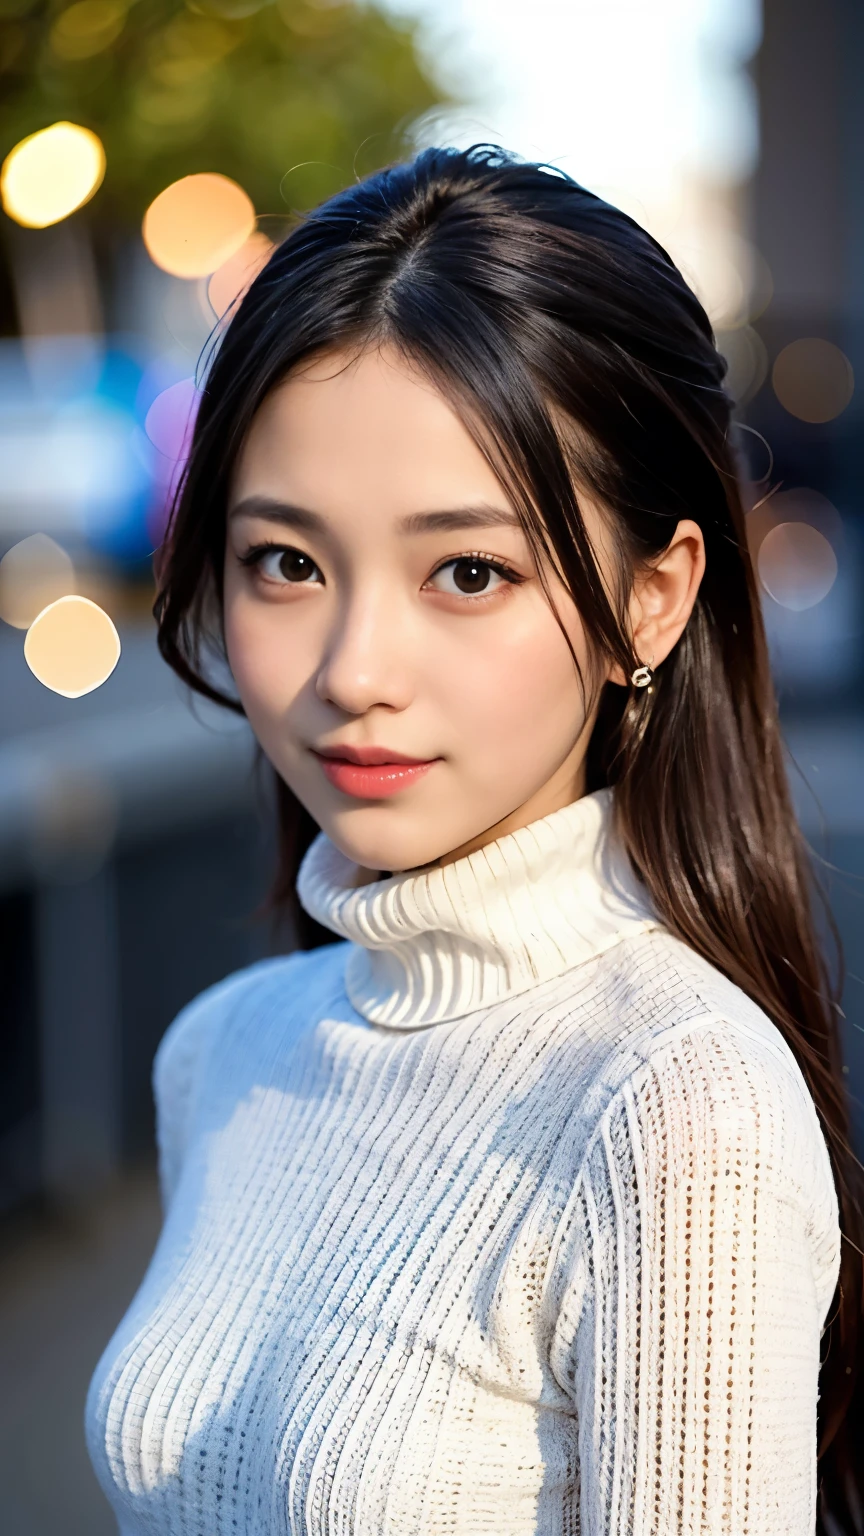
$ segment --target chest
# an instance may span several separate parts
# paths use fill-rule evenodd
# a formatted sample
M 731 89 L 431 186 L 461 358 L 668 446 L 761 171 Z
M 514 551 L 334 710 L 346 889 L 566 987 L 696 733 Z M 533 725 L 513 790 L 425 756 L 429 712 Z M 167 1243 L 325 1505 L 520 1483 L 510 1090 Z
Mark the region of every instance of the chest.
M 413 1063 L 398 1057 L 263 1077 L 211 1094 L 188 1145 L 182 1178 L 150 1270 L 94 1376 L 87 1415 L 91 1455 L 125 1533 L 202 1536 L 238 1531 L 273 1536 L 484 1529 L 521 1536 L 572 1495 L 576 1474 L 574 1415 L 546 1365 L 551 1321 L 544 1311 L 543 1284 L 574 1150 L 567 1140 L 573 1117 L 541 1117 L 515 1093 L 481 1100 L 440 1063 L 417 1054 Z

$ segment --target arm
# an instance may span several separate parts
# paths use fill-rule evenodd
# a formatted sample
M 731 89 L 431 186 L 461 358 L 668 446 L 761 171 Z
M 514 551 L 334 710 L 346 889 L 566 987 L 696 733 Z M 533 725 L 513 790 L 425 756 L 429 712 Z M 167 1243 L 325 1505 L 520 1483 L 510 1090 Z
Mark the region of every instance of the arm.
M 780 1044 L 745 1035 L 719 1024 L 698 1030 L 666 1047 L 622 1088 L 607 1110 L 590 1149 L 575 1195 L 563 1257 L 570 1273 L 563 1283 L 552 1364 L 560 1383 L 573 1396 L 578 1413 L 582 1536 L 702 1536 L 814 1536 L 816 1513 L 816 1418 L 820 1336 L 840 1263 L 836 1197 L 824 1142 L 804 1081 Z

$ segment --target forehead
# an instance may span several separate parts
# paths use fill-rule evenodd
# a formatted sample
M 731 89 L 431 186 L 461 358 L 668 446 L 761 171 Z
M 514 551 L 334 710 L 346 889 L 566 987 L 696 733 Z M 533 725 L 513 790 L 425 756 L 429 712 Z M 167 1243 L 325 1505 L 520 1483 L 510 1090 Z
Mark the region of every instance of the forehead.
M 272 391 L 257 412 L 237 464 L 232 489 L 233 502 L 250 495 L 280 496 L 333 512 L 345 505 L 404 511 L 464 501 L 467 495 L 507 501 L 498 479 L 449 400 L 432 381 L 394 349 L 382 347 L 359 353 L 330 353 L 303 367 Z

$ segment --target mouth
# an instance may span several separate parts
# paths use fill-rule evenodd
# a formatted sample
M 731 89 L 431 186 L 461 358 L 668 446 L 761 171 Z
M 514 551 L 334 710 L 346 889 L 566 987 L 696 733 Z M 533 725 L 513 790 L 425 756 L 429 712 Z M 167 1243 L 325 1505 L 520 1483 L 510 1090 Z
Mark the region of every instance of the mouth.
M 355 747 L 337 745 L 318 749 L 311 748 L 312 755 L 318 759 L 325 776 L 334 787 L 355 798 L 368 799 L 384 799 L 415 783 L 427 773 L 440 759 L 422 759 L 414 758 L 385 747 Z

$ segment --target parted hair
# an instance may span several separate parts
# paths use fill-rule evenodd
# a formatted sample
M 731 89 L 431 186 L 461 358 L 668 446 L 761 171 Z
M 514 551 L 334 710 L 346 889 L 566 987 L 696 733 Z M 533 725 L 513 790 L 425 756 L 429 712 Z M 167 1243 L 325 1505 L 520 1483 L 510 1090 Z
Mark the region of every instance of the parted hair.
M 214 682 L 208 658 L 223 651 L 221 614 L 227 485 L 251 421 L 266 394 L 301 362 L 332 348 L 394 345 L 446 392 L 518 509 L 531 546 L 567 585 L 598 656 L 615 660 L 628 676 L 639 663 L 628 631 L 626 598 L 636 568 L 662 553 L 681 518 L 695 519 L 704 535 L 708 563 L 691 617 L 646 696 L 606 684 L 589 750 L 589 789 L 614 784 L 615 828 L 663 923 L 759 1003 L 784 1035 L 808 1084 L 826 1136 L 840 1205 L 843 1240 L 839 1284 L 823 1339 L 818 1412 L 819 1530 L 825 1536 L 859 1536 L 864 1530 L 864 1412 L 862 1408 L 862 1170 L 850 1147 L 849 1110 L 841 1064 L 837 987 L 815 933 L 819 891 L 791 803 L 757 585 L 746 541 L 744 504 L 723 365 L 704 309 L 666 252 L 633 219 L 554 170 L 481 145 L 465 151 L 430 149 L 354 184 L 299 220 L 246 293 L 218 341 L 204 387 L 188 463 L 157 563 L 159 645 L 166 660 L 194 689 L 242 713 L 240 702 Z M 298 862 L 318 828 L 285 783 L 276 779 L 281 857 L 271 904 L 292 907 Z M 604 507 L 617 551 L 618 585 L 604 587 L 580 510 L 580 491 Z M 317 939 L 294 904 L 300 943 Z

